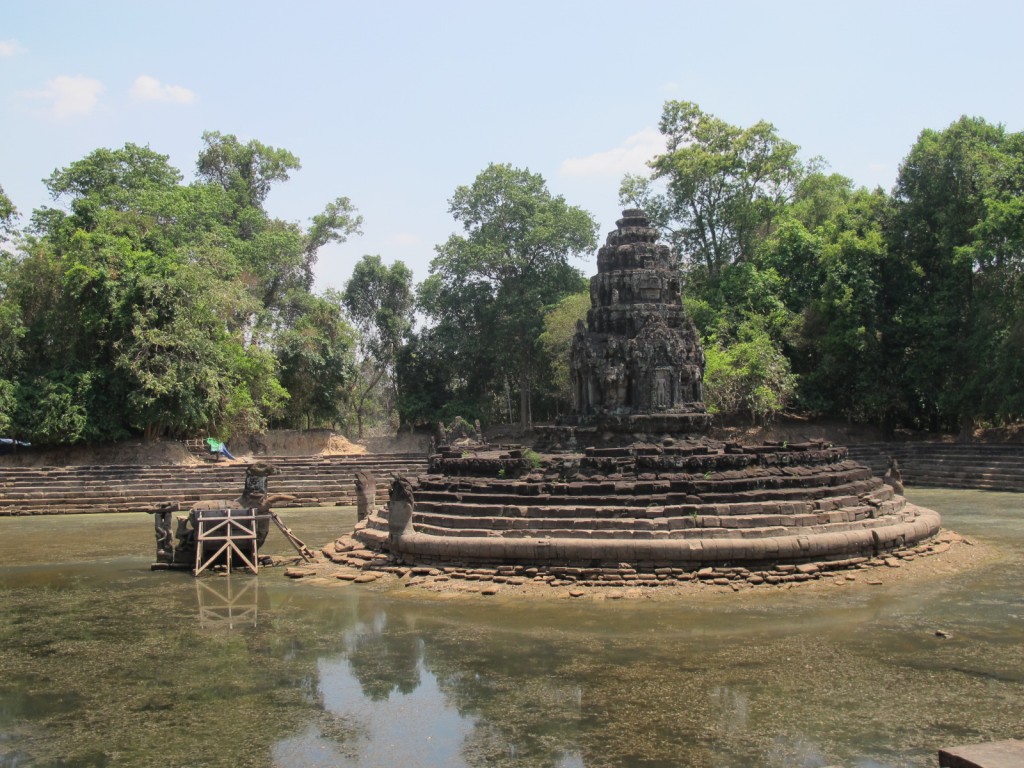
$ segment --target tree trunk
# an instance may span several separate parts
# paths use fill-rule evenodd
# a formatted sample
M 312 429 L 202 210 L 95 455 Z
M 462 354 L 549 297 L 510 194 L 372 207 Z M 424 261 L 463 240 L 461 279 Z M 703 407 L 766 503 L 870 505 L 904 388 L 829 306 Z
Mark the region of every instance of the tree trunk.
M 520 389 L 520 427 L 523 432 L 527 431 L 530 427 L 530 386 L 529 381 L 524 379 L 521 384 Z

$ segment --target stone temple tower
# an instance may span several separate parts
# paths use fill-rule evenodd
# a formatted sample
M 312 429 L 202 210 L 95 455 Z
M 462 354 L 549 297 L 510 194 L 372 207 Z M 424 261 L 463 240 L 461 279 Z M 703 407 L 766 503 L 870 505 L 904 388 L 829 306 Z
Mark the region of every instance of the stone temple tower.
M 937 513 L 912 505 L 872 471 L 848 459 L 846 449 L 820 441 L 748 444 L 716 441 L 705 434 L 710 421 L 702 401 L 703 353 L 694 326 L 682 307 L 679 275 L 670 248 L 660 243 L 643 210 L 626 210 L 598 254 L 598 274 L 591 279 L 591 309 L 573 339 L 571 369 L 576 392 L 576 414 L 559 425 L 538 428 L 537 454 L 528 455 L 519 447 L 445 446 L 431 456 L 427 473 L 411 480 L 396 477 L 388 509 L 378 506 L 356 525 L 355 539 L 364 547 L 388 553 L 390 570 L 395 562 L 443 568 L 445 581 L 485 579 L 489 569 L 510 590 L 514 581 L 549 574 L 551 587 L 578 581 L 589 586 L 622 586 L 628 574 L 646 586 L 712 576 L 723 586 L 749 573 L 751 585 L 809 580 L 824 571 L 859 567 L 889 552 L 922 552 L 942 524 Z M 352 543 L 353 563 L 368 564 Z
M 591 426 L 602 432 L 650 436 L 705 433 L 710 422 L 703 403 L 704 354 L 695 328 L 682 307 L 678 266 L 669 246 L 657 242 L 657 232 L 641 209 L 626 210 L 598 254 L 598 271 L 590 283 L 591 304 L 585 329 L 579 322 L 572 344 L 571 372 L 575 397 L 575 422 L 580 426 Z

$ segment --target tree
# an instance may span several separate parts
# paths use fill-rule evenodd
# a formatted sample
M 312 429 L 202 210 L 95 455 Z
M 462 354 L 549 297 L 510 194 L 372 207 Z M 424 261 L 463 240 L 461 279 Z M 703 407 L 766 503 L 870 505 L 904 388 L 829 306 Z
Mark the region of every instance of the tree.
M 588 291 L 567 295 L 545 312 L 542 332 L 539 340 L 552 373 L 552 382 L 556 399 L 570 410 L 573 405 L 573 397 L 570 364 L 572 342 L 578 322 L 586 322 L 587 313 L 591 306 L 591 299 Z
M 296 289 L 309 292 L 313 284 L 313 270 L 319 249 L 330 242 L 344 242 L 349 236 L 360 233 L 362 220 L 348 197 L 340 197 L 327 205 L 322 213 L 313 217 L 309 228 L 305 231 L 296 224 L 270 218 L 263 205 L 274 184 L 288 180 L 290 172 L 301 167 L 299 159 L 289 151 L 269 146 L 255 140 L 243 144 L 233 135 L 209 131 L 203 134 L 204 147 L 197 160 L 197 179 L 223 191 L 229 202 L 224 206 L 222 223 L 238 242 L 236 246 L 243 267 L 248 273 L 253 292 L 269 310 L 279 310 L 289 291 Z
M 900 167 L 888 244 L 895 258 L 894 281 L 904 292 L 888 351 L 899 358 L 904 375 L 903 415 L 917 425 L 934 428 L 960 426 L 966 436 L 975 419 L 998 414 L 1009 416 L 1021 413 L 1021 397 L 1006 394 L 1023 388 L 1017 343 L 1021 337 L 1020 276 L 1024 253 L 1019 214 L 1024 208 L 1024 138 L 978 118 L 963 117 L 942 131 L 924 130 Z
M 20 357 L 20 343 L 24 330 L 19 313 L 14 303 L 8 299 L 8 285 L 10 281 L 10 275 L 14 268 L 14 262 L 11 256 L 4 248 L 9 239 L 17 235 L 16 224 L 18 213 L 13 203 L 0 185 L 0 434 L 6 435 L 12 426 L 17 405 L 16 392 L 16 383 L 9 377 L 13 375 L 17 362 Z
M 385 385 L 383 409 L 385 413 L 391 412 L 396 401 L 395 363 L 400 349 L 407 339 L 412 329 L 415 304 L 412 271 L 400 260 L 389 267 L 383 265 L 379 255 L 365 255 L 355 266 L 352 276 L 346 284 L 342 300 L 349 317 L 359 332 L 360 366 L 364 374 L 354 379 L 355 389 L 352 399 L 357 421 L 358 437 L 362 440 L 364 421 L 368 400 L 381 384 Z
M 11 238 L 17 234 L 16 223 L 18 216 L 18 211 L 11 200 L 4 191 L 2 186 L 0 186 L 0 246 L 2 246 Z
M 288 424 L 299 428 L 309 428 L 317 424 L 337 424 L 346 392 L 354 375 L 356 332 L 346 321 L 340 294 L 328 292 L 321 296 L 303 295 L 290 325 L 278 333 L 275 340 L 275 350 L 281 365 L 281 381 L 290 396 L 285 411 Z
M 289 172 L 301 168 L 300 159 L 287 150 L 271 147 L 255 140 L 243 144 L 233 135 L 207 130 L 202 137 L 204 147 L 201 151 L 197 163 L 197 174 L 200 179 L 217 184 L 234 196 L 238 211 L 253 208 L 261 210 L 272 185 L 277 182 L 289 180 Z
M 15 266 L 14 257 L 0 249 L 0 435 L 7 436 L 14 422 L 17 405 L 17 383 L 16 379 L 21 355 L 21 344 L 25 331 L 19 308 L 9 295 L 9 287 Z
M 354 338 L 335 301 L 332 315 L 309 294 L 316 249 L 357 229 L 359 220 L 346 199 L 330 204 L 306 232 L 296 224 L 270 218 L 261 207 L 271 183 L 282 180 L 298 161 L 289 152 L 207 133 L 200 180 L 187 186 L 165 156 L 130 143 L 119 149 L 99 149 L 51 175 L 46 184 L 63 207 L 36 210 L 20 253 L 0 261 L 0 422 L 37 441 L 115 440 L 130 435 L 190 434 L 204 428 L 225 437 L 233 431 L 261 431 L 281 414 L 289 396 L 279 380 L 279 371 L 289 375 L 293 401 L 307 419 L 336 417 L 350 367 L 346 359 Z M 312 381 L 302 374 L 300 338 L 320 336 L 314 351 L 325 362 Z M 288 353 L 285 372 L 272 350 Z
M 705 400 L 711 413 L 747 416 L 753 421 L 765 424 L 785 408 L 793 394 L 795 383 L 787 358 L 780 352 L 755 318 L 742 324 L 735 340 L 722 344 L 712 335 L 705 344 L 706 367 L 705 372 Z
M 596 224 L 587 211 L 568 205 L 562 197 L 551 195 L 542 176 L 507 165 L 492 164 L 478 175 L 471 186 L 459 186 L 450 201 L 449 211 L 463 227 L 465 235 L 454 235 L 436 248 L 437 254 L 431 264 L 430 277 L 419 293 L 423 307 L 437 325 L 438 337 L 467 344 L 470 353 L 461 356 L 473 370 L 494 372 L 486 386 L 493 396 L 510 382 L 520 390 L 519 422 L 525 430 L 531 422 L 531 391 L 544 359 L 538 342 L 544 308 L 583 288 L 583 278 L 568 260 L 591 250 L 596 246 Z
M 849 179 L 836 175 L 810 174 L 798 187 L 793 203 L 782 216 L 775 231 L 761 244 L 756 261 L 760 270 L 771 270 L 780 277 L 778 296 L 793 319 L 792 329 L 781 338 L 799 381 L 797 403 L 811 412 L 859 420 L 881 419 L 895 395 L 894 381 L 899 374 L 883 352 L 883 341 L 891 330 L 886 284 L 889 256 L 883 232 L 891 201 L 881 190 L 854 189 Z
M 675 248 L 689 261 L 685 266 L 693 279 L 714 285 L 728 266 L 753 259 L 759 240 L 770 232 L 774 221 L 791 196 L 805 169 L 796 157 L 799 147 L 779 137 L 774 126 L 762 120 L 747 128 L 735 127 L 704 111 L 692 102 L 669 101 L 665 104 L 659 127 L 666 139 L 667 151 L 651 160 L 652 178 L 626 176 L 620 190 L 621 202 L 644 208 L 656 223 L 666 229 Z M 657 193 L 654 181 L 664 182 L 665 192 Z

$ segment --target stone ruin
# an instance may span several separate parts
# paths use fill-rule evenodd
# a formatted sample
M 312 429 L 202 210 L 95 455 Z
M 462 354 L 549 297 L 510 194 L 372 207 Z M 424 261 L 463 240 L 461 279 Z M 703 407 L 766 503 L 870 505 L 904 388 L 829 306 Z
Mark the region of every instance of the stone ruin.
M 657 233 L 641 210 L 627 210 L 597 255 L 598 272 L 590 281 L 591 307 L 585 328 L 580 321 L 572 343 L 571 372 L 575 398 L 574 419 L 578 425 L 593 428 L 597 434 L 673 434 L 706 432 L 711 421 L 703 402 L 704 354 L 695 328 L 682 306 L 678 264 L 668 246 L 657 242 Z
M 468 449 L 485 450 L 489 447 L 483 435 L 479 418 L 472 425 L 460 416 L 456 416 L 450 425 L 446 426 L 443 422 L 438 422 L 436 434 L 431 438 L 428 451 L 429 455 L 433 455 L 438 451 Z
M 572 348 L 572 372 L 577 404 L 571 420 L 544 433 L 542 453 L 483 444 L 441 448 L 430 456 L 427 474 L 411 479 L 395 478 L 388 509 L 375 509 L 356 526 L 354 536 L 365 548 L 387 554 L 393 564 L 440 567 L 455 575 L 486 566 L 498 573 L 567 573 L 595 584 L 620 584 L 624 573 L 651 581 L 743 572 L 771 584 L 795 574 L 853 567 L 888 554 L 912 551 L 939 531 L 939 514 L 908 503 L 901 493 L 846 456 L 846 449 L 819 441 L 749 445 L 714 441 L 705 436 L 710 422 L 702 400 L 704 357 L 697 334 L 681 303 L 678 272 L 669 248 L 659 242 L 643 211 L 628 209 L 598 254 L 598 274 L 591 279 L 591 303 L 586 326 L 578 325 Z

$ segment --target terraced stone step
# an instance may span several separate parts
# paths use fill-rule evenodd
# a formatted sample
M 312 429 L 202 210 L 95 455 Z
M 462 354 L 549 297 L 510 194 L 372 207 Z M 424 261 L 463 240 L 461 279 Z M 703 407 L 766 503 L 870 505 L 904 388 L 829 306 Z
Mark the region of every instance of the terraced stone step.
M 849 455 L 880 473 L 885 471 L 890 455 L 899 462 L 905 484 L 953 488 L 968 488 L 1007 491 L 1024 491 L 1024 446 L 1018 445 L 964 444 L 960 443 L 872 443 L 849 446 Z
M 581 504 L 594 507 L 614 507 L 623 506 L 625 497 L 631 507 L 665 506 L 694 504 L 775 503 L 797 502 L 810 499 L 814 502 L 826 503 L 831 499 L 860 496 L 877 490 L 877 481 L 869 480 L 831 487 L 803 487 L 750 491 L 738 493 L 712 493 L 699 496 L 679 493 L 669 493 L 658 495 L 639 495 L 624 497 L 620 495 L 596 496 L 571 496 L 555 494 L 532 495 L 507 493 L 501 494 L 421 490 L 416 493 L 416 503 L 472 503 L 517 506 L 577 506 Z
M 135 510 L 163 501 L 175 501 L 184 507 L 201 499 L 233 499 L 240 494 L 245 464 L 204 464 L 192 466 L 160 465 L 154 467 L 125 465 L 28 468 L 22 467 L 0 468 L 0 515 L 27 514 L 69 514 Z M 355 471 L 365 468 L 378 477 L 377 502 L 383 505 L 387 500 L 390 474 L 417 475 L 426 469 L 426 457 L 410 454 L 368 454 L 354 457 L 262 457 L 282 470 L 271 482 L 271 493 L 292 495 L 297 498 L 280 506 L 317 506 L 355 503 Z
M 465 517 L 416 511 L 413 516 L 413 525 L 422 532 L 428 526 L 448 531 L 456 529 L 474 531 L 477 536 L 482 531 L 518 531 L 540 535 L 552 530 L 613 531 L 637 530 L 642 531 L 688 531 L 698 537 L 705 529 L 718 528 L 747 531 L 758 530 L 774 530 L 839 525 L 877 519 L 873 509 L 864 507 L 826 513 L 794 515 L 740 515 L 724 517 L 709 515 L 649 519 L 645 518 L 593 518 L 582 516 L 572 519 L 555 517 L 547 518 L 511 518 L 498 515 Z

